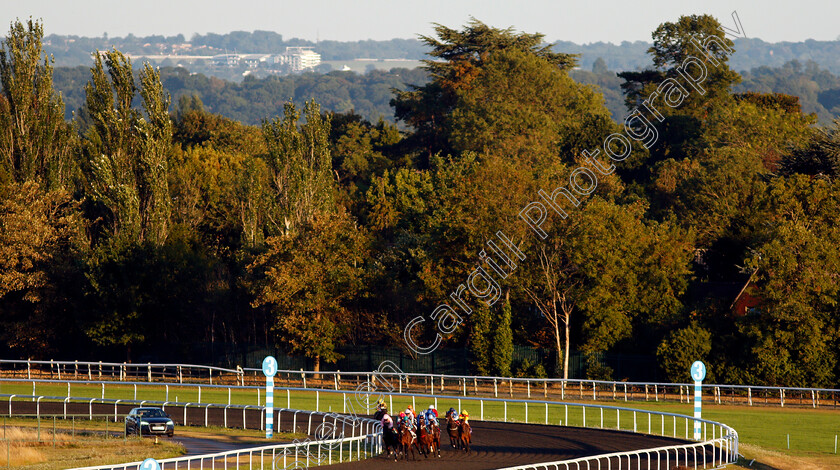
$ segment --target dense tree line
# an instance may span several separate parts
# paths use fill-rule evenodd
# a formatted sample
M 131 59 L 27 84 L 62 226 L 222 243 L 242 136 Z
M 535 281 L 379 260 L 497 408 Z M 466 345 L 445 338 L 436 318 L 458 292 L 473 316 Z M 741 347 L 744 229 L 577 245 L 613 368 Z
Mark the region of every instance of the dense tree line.
M 124 54 L 112 49 L 74 79 L 85 89 L 74 120 L 66 120 L 39 22 L 15 23 L 0 51 L 0 343 L 4 355 L 79 358 L 195 357 L 195 344 L 270 345 L 314 359 L 318 367 L 338 359 L 338 346 L 375 345 L 405 349 L 403 326 L 443 302 L 458 300 L 459 321 L 440 339 L 443 348 L 468 348 L 476 372 L 509 374 L 513 344 L 547 347 L 557 352 L 556 370 L 531 372 L 567 375 L 569 350 L 656 355 L 668 378 L 685 382 L 690 361 L 704 359 L 712 381 L 826 386 L 838 380 L 840 237 L 835 221 L 840 210 L 840 125 L 818 127 L 793 95 L 735 91 L 742 77 L 727 66 L 732 44 L 710 16 L 687 16 L 656 28 L 648 68 L 618 74 L 626 109 L 641 109 L 657 89 L 686 90 L 645 118 L 618 125 L 601 92 L 571 78 L 580 57 L 545 45 L 543 37 L 472 21 L 459 30 L 437 25 L 435 36 L 422 39 L 432 58 L 414 87 L 382 87 L 401 126 L 351 112 L 338 86 L 304 93 L 282 80 L 233 84 L 181 72 L 134 66 Z M 693 49 L 690 37 L 718 42 L 702 95 L 692 93 L 680 66 Z M 567 217 L 547 215 L 538 233 L 519 215 L 540 193 L 563 202 Z M 615 148 L 602 147 L 605 137 L 623 132 L 636 136 L 620 159 Z M 582 192 L 576 174 L 596 158 L 597 184 Z M 230 118 L 245 107 L 259 102 L 263 120 L 253 125 Z M 744 316 L 733 309 L 733 285 L 757 301 Z M 327 83 L 310 76 L 295 77 L 309 86 L 364 79 L 329 73 Z M 413 331 L 413 340 L 426 345 L 435 338 L 431 321 Z M 614 372 L 593 361 L 587 371 L 591 377 L 610 378 Z M 567 181 L 579 191 L 573 198 L 549 191 Z M 501 230 L 512 254 L 501 258 L 495 245 Z M 609 84 L 605 62 L 590 73 Z M 482 291 L 472 281 L 483 270 Z
M 300 107 L 308 99 L 316 99 L 324 110 L 342 113 L 352 111 L 371 121 L 377 121 L 381 117 L 388 121 L 394 122 L 394 110 L 390 105 L 393 89 L 404 90 L 427 83 L 429 79 L 425 70 L 396 68 L 389 71 L 374 70 L 364 74 L 337 71 L 324 74 L 316 73 L 280 77 L 256 78 L 250 77 L 241 82 L 236 82 L 190 73 L 185 68 L 161 67 L 160 73 L 166 88 L 173 95 L 175 104 L 183 96 L 198 96 L 207 110 L 247 124 L 257 124 L 266 116 L 280 114 L 284 100 L 291 100 Z M 810 62 L 803 64 L 794 61 L 777 68 L 764 67 L 741 73 L 742 81 L 732 89 L 738 92 L 781 93 L 799 97 L 803 112 L 816 114 L 820 123 L 827 124 L 840 117 L 840 78 Z M 601 60 L 596 60 L 590 71 L 576 67 L 568 73 L 576 82 L 595 86 L 604 97 L 604 102 L 614 121 L 621 122 L 627 112 L 621 87 L 622 79 Z M 81 110 L 85 102 L 84 85 L 89 79 L 89 67 L 80 66 L 71 68 L 58 66 L 54 70 L 54 86 L 62 95 L 68 120 Z
M 90 52 L 96 49 L 108 50 L 114 47 L 128 54 L 157 54 L 174 52 L 173 46 L 188 42 L 202 54 L 222 53 L 226 51 L 244 53 L 264 53 L 281 52 L 288 46 L 314 46 L 324 60 L 349 60 L 358 58 L 423 60 L 431 49 L 420 39 L 405 39 L 350 41 L 335 41 L 327 40 L 315 42 L 296 38 L 286 39 L 280 33 L 256 30 L 252 32 L 238 31 L 223 34 L 211 33 L 203 35 L 195 34 L 189 39 L 182 35 L 168 36 L 157 35 L 140 37 L 130 34 L 124 37 L 108 37 L 107 32 L 100 37 L 50 35 L 45 38 L 45 51 L 55 55 L 58 66 L 89 66 L 91 61 Z M 736 38 L 736 51 L 731 58 L 731 65 L 737 72 L 762 67 L 780 67 L 791 61 L 805 62 L 814 61 L 821 67 L 840 76 L 840 40 L 769 43 L 758 38 Z M 581 55 L 579 65 L 588 71 L 600 57 L 610 70 L 634 70 L 647 66 L 646 51 L 652 44 L 644 41 L 623 41 L 619 44 L 600 42 L 581 44 L 559 39 L 552 44 L 555 49 Z
M 274 76 L 263 79 L 248 78 L 238 83 L 198 74 L 192 74 L 183 68 L 165 67 L 159 71 L 163 85 L 172 94 L 175 104 L 182 97 L 198 96 L 206 110 L 246 124 L 257 125 L 266 117 L 281 114 L 285 103 L 291 101 L 300 107 L 308 100 L 316 100 L 324 110 L 341 113 L 355 112 L 365 119 L 374 122 L 382 118 L 393 122 L 393 110 L 390 105 L 393 89 L 405 90 L 412 85 L 421 85 L 429 81 L 426 72 L 421 69 L 407 69 L 395 68 L 388 71 L 374 70 L 364 74 L 338 71 L 323 74 L 315 73 L 287 76 Z M 63 95 L 68 120 L 82 111 L 85 103 L 84 85 L 90 78 L 89 67 L 80 66 L 72 68 L 56 68 L 54 75 L 55 87 Z

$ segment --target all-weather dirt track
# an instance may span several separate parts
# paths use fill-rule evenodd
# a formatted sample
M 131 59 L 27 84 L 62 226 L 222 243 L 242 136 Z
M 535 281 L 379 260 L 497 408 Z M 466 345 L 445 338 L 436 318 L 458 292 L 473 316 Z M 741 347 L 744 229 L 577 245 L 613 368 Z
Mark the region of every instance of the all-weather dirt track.
M 445 429 L 441 436 L 442 449 L 440 458 L 431 456 L 427 458 L 415 452 L 414 460 L 394 462 L 393 457 L 387 458 L 382 455 L 355 462 L 330 465 L 341 470 L 368 469 L 394 469 L 396 465 L 431 469 L 440 465 L 458 470 L 472 470 L 495 469 L 600 455 L 612 453 L 686 444 L 687 440 L 602 429 L 482 421 L 470 419 L 473 433 L 470 454 L 451 448 Z M 189 424 L 195 426 L 228 424 L 237 427 L 260 428 L 262 411 L 254 408 L 229 410 L 217 407 L 188 409 L 186 415 L 182 406 L 168 405 L 166 408 L 178 425 Z M 275 410 L 276 430 L 303 432 L 312 435 L 324 416 Z M 87 413 L 115 415 L 120 423 L 128 411 L 137 404 L 80 403 L 67 403 L 66 412 L 84 419 Z M 8 408 L 11 414 L 46 414 L 63 415 L 66 404 L 59 402 L 12 401 L 11 406 L 3 401 L 1 410 Z M 678 464 L 692 468 L 696 458 L 698 467 L 713 460 L 709 447 L 704 455 L 700 450 L 680 454 Z M 192 454 L 228 450 L 187 438 L 183 440 Z M 648 468 L 647 456 L 622 458 L 622 469 L 629 462 L 631 468 Z M 612 457 L 608 465 L 607 459 L 600 459 L 601 468 L 617 468 L 618 458 Z M 673 449 L 668 457 L 661 451 L 659 457 L 663 464 L 668 460 L 670 468 L 675 466 Z M 653 453 L 649 455 L 655 467 L 657 454 Z M 589 468 L 599 468 L 594 459 Z M 180 438 L 177 426 L 175 441 Z M 580 468 L 587 468 L 584 463 Z
M 429 469 L 441 466 L 461 470 L 475 470 L 494 469 L 570 459 L 626 451 L 685 444 L 686 440 L 599 429 L 476 421 L 471 421 L 473 432 L 471 454 L 451 448 L 445 429 L 441 437 L 442 445 L 441 458 L 430 456 L 426 458 L 415 453 L 415 461 L 400 461 L 395 463 L 393 457 L 387 458 L 383 455 L 365 460 L 328 466 L 343 469 L 385 469 L 392 470 L 397 466 L 404 466 Z M 647 468 L 646 457 L 641 457 L 641 468 Z M 637 466 L 638 458 L 631 457 L 633 468 Z M 607 461 L 603 459 L 600 468 L 607 468 Z M 701 463 L 704 456 L 698 454 L 697 459 Z M 613 458 L 611 463 L 614 467 L 618 460 Z M 693 455 L 689 454 L 689 460 L 693 459 Z M 596 464 L 590 468 L 598 468 Z M 622 462 L 627 462 L 626 456 Z M 673 463 L 673 451 L 671 457 Z

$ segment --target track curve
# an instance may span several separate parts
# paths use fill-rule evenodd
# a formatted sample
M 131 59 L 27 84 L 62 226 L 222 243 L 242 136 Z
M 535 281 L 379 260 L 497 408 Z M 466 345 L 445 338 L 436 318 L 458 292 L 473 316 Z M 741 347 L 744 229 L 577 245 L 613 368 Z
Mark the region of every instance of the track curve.
M 442 458 L 418 456 L 417 460 L 409 464 L 413 468 L 433 468 L 440 465 L 457 466 L 457 470 L 474 470 L 495 469 L 520 465 L 569 459 L 618 452 L 682 444 L 689 441 L 664 437 L 638 434 L 629 432 L 598 429 L 528 424 L 470 421 L 473 428 L 472 451 L 470 455 L 450 447 L 445 432 L 442 436 Z M 366 460 L 328 466 L 344 470 L 363 469 L 394 469 L 394 460 L 380 456 Z M 648 467 L 642 458 L 642 468 Z M 634 457 L 633 466 L 637 465 Z
M 622 431 L 545 425 L 481 421 L 472 419 L 471 424 L 474 429 L 471 455 L 451 448 L 445 432 L 442 436 L 442 458 L 416 456 L 416 461 L 408 465 L 429 468 L 442 464 L 449 466 L 457 465 L 458 470 L 484 470 L 570 459 L 619 452 L 685 444 L 691 441 Z M 225 410 L 221 408 L 190 408 L 185 415 L 182 406 L 168 405 L 166 409 L 180 425 L 224 425 L 225 421 L 236 427 L 259 428 L 263 412 L 256 409 L 240 410 Z M 316 415 L 312 417 L 276 410 L 275 421 L 278 430 L 312 434 L 324 417 Z M 135 404 L 111 404 L 67 403 L 68 414 L 116 414 L 119 421 Z M 40 408 L 40 413 L 63 414 L 65 404 L 57 402 L 41 402 L 40 406 L 34 402 L 21 400 L 11 404 L 12 414 L 33 413 Z M 329 466 L 348 470 L 363 469 L 393 469 L 394 460 L 379 456 L 371 459 Z M 217 444 L 186 438 L 189 454 L 252 447 L 254 444 L 216 449 Z M 641 468 L 647 468 L 646 459 L 641 457 Z M 700 465 L 703 461 L 703 454 L 696 456 Z M 633 458 L 632 463 L 636 467 L 638 459 Z M 600 462 L 606 468 L 606 458 Z M 612 464 L 618 463 L 614 457 Z

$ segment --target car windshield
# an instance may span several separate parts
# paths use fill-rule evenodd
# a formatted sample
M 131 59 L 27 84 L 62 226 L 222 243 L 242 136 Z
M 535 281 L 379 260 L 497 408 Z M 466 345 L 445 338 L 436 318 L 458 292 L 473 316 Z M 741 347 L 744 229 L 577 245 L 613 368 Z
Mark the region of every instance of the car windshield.
M 146 409 L 144 410 L 140 410 L 139 413 L 142 418 L 161 418 L 166 416 L 163 411 L 159 409 Z

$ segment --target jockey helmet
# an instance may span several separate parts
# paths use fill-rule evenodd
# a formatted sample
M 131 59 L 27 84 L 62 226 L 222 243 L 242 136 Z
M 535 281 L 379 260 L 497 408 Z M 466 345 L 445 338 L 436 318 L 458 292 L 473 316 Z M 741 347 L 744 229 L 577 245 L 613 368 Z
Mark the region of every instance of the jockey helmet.
M 430 404 L 428 408 L 429 410 L 433 410 L 434 409 L 434 405 L 432 405 Z
M 462 410 L 462 411 L 461 415 L 462 414 L 465 416 L 469 416 L 469 412 L 468 414 L 467 410 Z
M 403 412 L 400 412 L 399 417 L 401 418 L 403 418 L 407 415 Z

